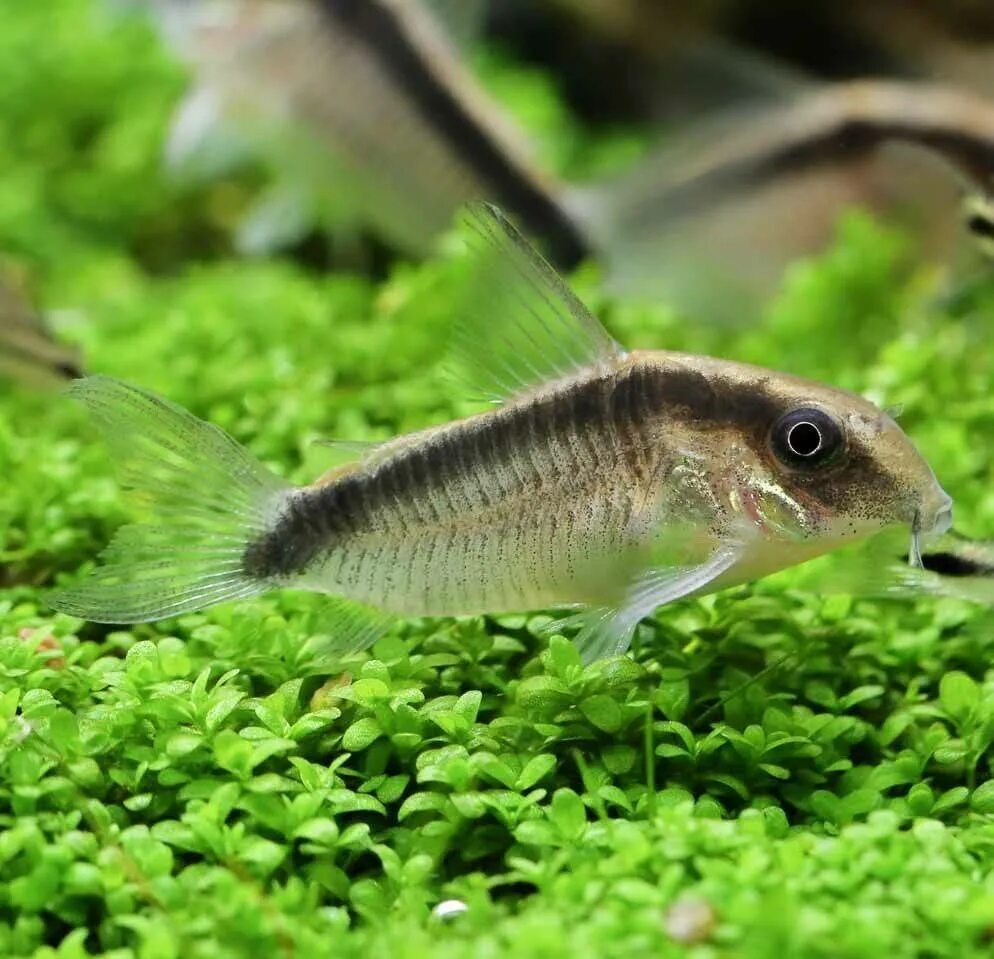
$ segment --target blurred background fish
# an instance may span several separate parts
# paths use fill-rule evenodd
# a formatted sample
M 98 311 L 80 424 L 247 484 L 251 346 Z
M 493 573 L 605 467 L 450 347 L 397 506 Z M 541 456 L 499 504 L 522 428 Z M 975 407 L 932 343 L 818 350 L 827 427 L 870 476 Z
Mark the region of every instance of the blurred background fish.
M 212 171 L 236 160 L 246 150 L 261 152 L 278 178 L 242 227 L 238 241 L 245 252 L 264 252 L 299 239 L 317 224 L 340 235 L 364 226 L 404 253 L 420 256 L 430 252 L 438 235 L 450 226 L 457 207 L 467 200 L 485 195 L 505 204 L 549 243 L 559 261 L 575 265 L 588 251 L 586 240 L 561 203 L 562 187 L 536 164 L 524 136 L 475 81 L 458 54 L 455 37 L 471 32 L 473 4 L 438 3 L 434 7 L 409 0 L 324 0 L 320 2 L 264 0 L 195 3 L 162 0 L 153 6 L 165 34 L 192 67 L 196 82 L 178 111 L 167 149 L 167 161 L 176 169 Z
M 611 292 L 664 299 L 702 319 L 747 319 L 777 285 L 789 261 L 825 246 L 843 209 L 859 205 L 897 217 L 922 239 L 922 252 L 952 265 L 973 256 L 964 243 L 962 194 L 986 190 L 994 170 L 994 106 L 959 68 L 953 85 L 928 79 L 954 56 L 938 43 L 926 58 L 910 39 L 897 43 L 883 13 L 852 22 L 826 4 L 814 21 L 863 52 L 850 61 L 877 79 L 816 76 L 821 61 L 806 27 L 798 43 L 805 63 L 785 61 L 774 29 L 767 38 L 757 26 L 770 20 L 754 3 L 707 5 L 681 10 L 641 0 L 548 0 L 537 4 L 401 0 L 146 0 L 164 34 L 191 68 L 194 83 L 176 115 L 166 153 L 170 166 L 189 175 L 212 176 L 251 155 L 263 157 L 274 181 L 240 225 L 237 244 L 246 253 L 264 253 L 299 243 L 317 228 L 340 254 L 355 249 L 355 236 L 369 234 L 406 256 L 426 256 L 463 202 L 482 196 L 512 211 L 562 269 L 596 258 Z M 540 162 L 526 135 L 480 83 L 465 52 L 483 29 L 527 58 L 543 37 L 558 36 L 545 52 L 569 102 L 594 122 L 607 116 L 656 123 L 658 145 L 624 170 L 592 182 L 566 182 Z

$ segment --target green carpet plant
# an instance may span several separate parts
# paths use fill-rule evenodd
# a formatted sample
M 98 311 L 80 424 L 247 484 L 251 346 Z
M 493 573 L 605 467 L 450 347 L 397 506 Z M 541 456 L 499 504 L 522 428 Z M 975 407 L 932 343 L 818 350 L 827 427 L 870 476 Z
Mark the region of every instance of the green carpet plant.
M 317 596 L 286 592 L 129 629 L 87 624 L 49 611 L 45 591 L 83 575 L 127 511 L 106 453 L 80 410 L 62 396 L 2 384 L 0 398 L 0 955 L 11 959 L 237 959 L 261 956 L 763 957 L 984 956 L 994 947 L 994 610 L 950 600 L 878 602 L 803 589 L 796 573 L 663 609 L 641 628 L 632 655 L 583 667 L 568 640 L 542 633 L 547 614 L 409 622 L 364 653 L 345 658 L 328 653 L 329 621 Z M 268 173 L 254 168 L 199 186 L 172 181 L 161 171 L 160 146 L 185 79 L 140 21 L 110 17 L 87 0 L 0 1 L 0 257 L 36 295 L 65 339 L 81 345 L 88 368 L 146 385 L 220 425 L 281 473 L 308 482 L 335 462 L 320 437 L 378 439 L 469 412 L 444 380 L 437 353 L 464 270 L 457 244 L 446 241 L 424 265 L 395 264 L 383 278 L 311 269 L 288 257 L 249 261 L 232 256 L 232 230 Z M 824 256 L 795 265 L 760 325 L 709 327 L 664 306 L 604 298 L 593 266 L 575 276 L 575 286 L 625 344 L 705 351 L 825 379 L 893 405 L 957 502 L 957 526 L 974 536 L 994 536 L 993 284 L 978 283 L 969 297 L 943 303 L 909 239 L 853 212 Z M 582 137 L 549 85 L 501 60 L 489 63 L 512 107 Z

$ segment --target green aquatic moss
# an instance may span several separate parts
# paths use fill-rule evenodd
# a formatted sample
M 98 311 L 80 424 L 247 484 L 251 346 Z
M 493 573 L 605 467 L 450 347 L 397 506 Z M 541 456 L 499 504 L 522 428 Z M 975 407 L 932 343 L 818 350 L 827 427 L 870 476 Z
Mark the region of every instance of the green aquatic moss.
M 541 615 L 410 622 L 366 653 L 343 660 L 329 654 L 321 598 L 288 592 L 127 630 L 97 626 L 50 613 L 44 592 L 83 573 L 128 511 L 91 427 L 64 397 L 3 386 L 0 398 L 0 951 L 6 957 L 157 959 L 327 955 L 816 957 L 987 956 L 994 931 L 994 678 L 989 669 L 994 611 L 949 600 L 878 604 L 799 591 L 788 576 L 664 609 L 642 628 L 631 657 L 583 668 L 569 642 L 540 635 Z M 395 266 L 382 283 L 354 275 L 317 276 L 285 261 L 240 262 L 224 255 L 230 222 L 212 218 L 211 196 L 251 186 L 216 184 L 185 194 L 160 175 L 157 150 L 183 77 L 136 22 L 107 20 L 84 0 L 0 1 L 0 247 L 28 274 L 65 335 L 83 346 L 89 368 L 146 384 L 224 427 L 283 475 L 305 482 L 333 463 L 318 437 L 380 438 L 448 418 L 468 408 L 440 373 L 437 346 L 459 292 L 462 262 L 444 243 L 430 263 Z M 762 325 L 744 330 L 705 328 L 665 308 L 601 300 L 593 270 L 576 283 L 626 344 L 706 351 L 821 377 L 904 407 L 903 420 L 959 503 L 958 524 L 975 535 L 994 536 L 994 400 L 989 346 L 994 289 L 981 282 L 966 301 L 936 303 L 902 238 L 856 214 L 843 221 L 835 247 L 817 261 L 797 265 Z M 444 920 L 431 911 L 447 898 L 465 902 L 467 911 Z M 196 238 L 207 228 L 219 238 L 209 255 Z

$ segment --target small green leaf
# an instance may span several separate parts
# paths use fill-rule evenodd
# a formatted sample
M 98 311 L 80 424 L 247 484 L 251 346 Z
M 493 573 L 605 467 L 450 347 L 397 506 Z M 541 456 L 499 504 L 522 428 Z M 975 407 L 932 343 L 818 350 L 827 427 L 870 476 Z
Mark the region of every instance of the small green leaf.
M 63 880 L 65 890 L 73 895 L 94 896 L 100 896 L 104 887 L 101 871 L 97 866 L 86 862 L 74 862 L 69 867 Z
M 867 701 L 878 698 L 885 693 L 885 687 L 878 685 L 864 685 L 856 688 L 844 696 L 840 698 L 838 705 L 844 711 L 848 710 L 854 706 Z
M 766 833 L 774 839 L 783 839 L 787 837 L 790 831 L 790 826 L 786 815 L 781 807 L 775 806 L 767 806 L 762 811 Z
M 397 801 L 403 793 L 411 778 L 405 774 L 399 774 L 388 777 L 376 790 L 376 796 L 383 804 L 389 804 Z
M 917 783 L 909 789 L 906 799 L 909 811 L 915 816 L 921 817 L 929 815 L 934 807 L 935 798 L 932 788 L 926 783 Z
M 514 831 L 514 836 L 519 842 L 540 847 L 551 847 L 561 845 L 560 833 L 553 824 L 545 820 L 527 820 L 518 825 Z
M 967 754 L 967 750 L 961 741 L 955 740 L 951 740 L 937 748 L 933 754 L 935 761 L 941 764 L 950 765 L 962 761 Z
M 825 790 L 816 790 L 811 795 L 809 801 L 812 811 L 820 818 L 833 824 L 840 824 L 844 817 L 841 800 L 832 793 Z
M 589 721 L 600 730 L 610 733 L 617 732 L 622 726 L 622 711 L 617 702 L 611 697 L 605 694 L 598 694 L 583 700 L 580 704 L 580 710 Z
M 972 811 L 983 814 L 994 814 L 994 780 L 988 780 L 976 788 L 973 792 L 970 798 L 970 806 Z
M 730 774 L 713 774 L 707 777 L 711 781 L 719 783 L 727 787 L 743 800 L 748 800 L 750 795 L 747 787 L 744 782 L 737 777 Z
M 554 793 L 549 811 L 549 818 L 564 838 L 573 841 L 578 840 L 586 830 L 587 824 L 586 813 L 582 800 L 573 790 L 566 788 L 558 790 Z
M 563 708 L 568 704 L 570 699 L 568 691 L 561 681 L 549 676 L 535 676 L 524 680 L 519 685 L 517 691 L 517 702 L 524 710 L 544 713 L 555 712 Z
M 612 785 L 606 785 L 598 788 L 597 795 L 606 802 L 609 802 L 622 808 L 629 812 L 634 811 L 631 802 L 626 794 L 619 787 Z
M 677 721 L 669 722 L 658 723 L 656 727 L 659 732 L 670 732 L 676 734 L 680 739 L 688 753 L 692 755 L 696 752 L 696 742 L 693 732 L 685 725 Z
M 765 763 L 760 763 L 757 768 L 765 772 L 769 775 L 780 780 L 786 780 L 790 778 L 790 771 L 785 767 L 773 764 Z
M 335 789 L 328 792 L 328 803 L 335 814 L 364 811 L 382 814 L 386 814 L 386 809 L 379 800 L 372 796 L 360 794 L 346 789 Z
M 342 749 L 351 752 L 358 752 L 367 748 L 383 734 L 383 729 L 375 718 L 365 717 L 351 724 L 346 730 L 342 739 Z
M 486 811 L 486 807 L 480 794 L 472 792 L 461 792 L 454 793 L 449 797 L 454 807 L 461 816 L 470 819 L 477 819 L 484 815 Z
M 540 781 L 554 769 L 557 763 L 556 757 L 551 754 L 540 754 L 531 758 L 525 765 L 514 784 L 514 788 L 519 791 L 524 791 L 530 789 Z
M 625 745 L 611 745 L 602 750 L 601 756 L 605 767 L 611 774 L 618 776 L 623 775 L 631 771 L 638 760 L 638 753 L 633 747 Z
M 561 636 L 553 636 L 550 641 L 548 653 L 553 672 L 559 679 L 568 679 L 573 673 L 582 669 L 582 662 L 578 651 L 572 642 Z
M 942 794 L 935 802 L 931 811 L 932 815 L 936 815 L 942 812 L 962 804 L 970 798 L 970 793 L 967 787 L 961 786 L 951 788 Z
M 883 797 L 879 792 L 868 789 L 858 789 L 842 798 L 842 808 L 849 819 L 864 815 L 880 807 L 883 802 Z
M 349 699 L 363 706 L 371 707 L 381 700 L 389 697 L 390 691 L 389 686 L 380 679 L 370 678 L 363 678 L 340 690 L 338 694 L 342 699 Z
M 973 679 L 963 672 L 957 671 L 952 671 L 945 674 L 940 681 L 939 694 L 940 703 L 945 711 L 954 719 L 958 721 L 965 719 L 978 704 L 980 697 L 980 689 Z
M 228 687 L 224 687 L 220 689 L 215 688 L 209 696 L 210 705 L 205 717 L 205 726 L 208 731 L 212 731 L 218 728 L 237 706 L 245 696 L 244 692 Z
M 662 681 L 654 696 L 654 700 L 666 719 L 673 721 L 681 721 L 684 717 L 689 706 L 690 698 L 690 686 L 686 676 Z
M 482 692 L 475 690 L 471 690 L 460 696 L 454 707 L 454 712 L 463 718 L 468 725 L 475 723 L 482 700 Z
M 218 765 L 232 772 L 241 778 L 245 778 L 251 773 L 254 749 L 251 743 L 240 737 L 235 731 L 228 729 L 220 732 L 215 738 L 213 745 L 214 754 Z
M 424 812 L 438 812 L 444 809 L 449 803 L 448 797 L 440 793 L 434 792 L 420 792 L 411 795 L 403 802 L 397 814 L 398 820 L 402 822 L 411 815 Z
M 331 846 L 335 843 L 339 836 L 339 828 L 332 818 L 313 818 L 302 823 L 292 832 L 295 838 L 307 839 L 324 845 Z
M 258 836 L 253 836 L 245 839 L 238 849 L 238 857 L 244 862 L 254 865 L 264 874 L 270 873 L 278 867 L 287 854 L 287 849 L 282 845 Z

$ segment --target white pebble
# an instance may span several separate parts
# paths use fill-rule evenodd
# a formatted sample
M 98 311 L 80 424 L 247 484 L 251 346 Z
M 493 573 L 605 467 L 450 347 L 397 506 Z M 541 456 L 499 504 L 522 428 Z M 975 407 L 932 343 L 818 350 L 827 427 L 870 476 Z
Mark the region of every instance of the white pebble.
M 12 740 L 17 744 L 24 742 L 33 732 L 33 727 L 29 720 L 20 715 L 14 716 L 14 728 L 11 733 Z
M 679 943 L 698 943 L 708 940 L 716 923 L 716 917 L 712 906 L 705 899 L 688 897 L 678 900 L 672 904 L 665 916 L 665 929 L 670 938 Z
M 467 911 L 468 907 L 466 903 L 459 900 L 453 899 L 443 901 L 437 904 L 432 911 L 432 915 L 436 918 L 446 920 L 450 919 Z

